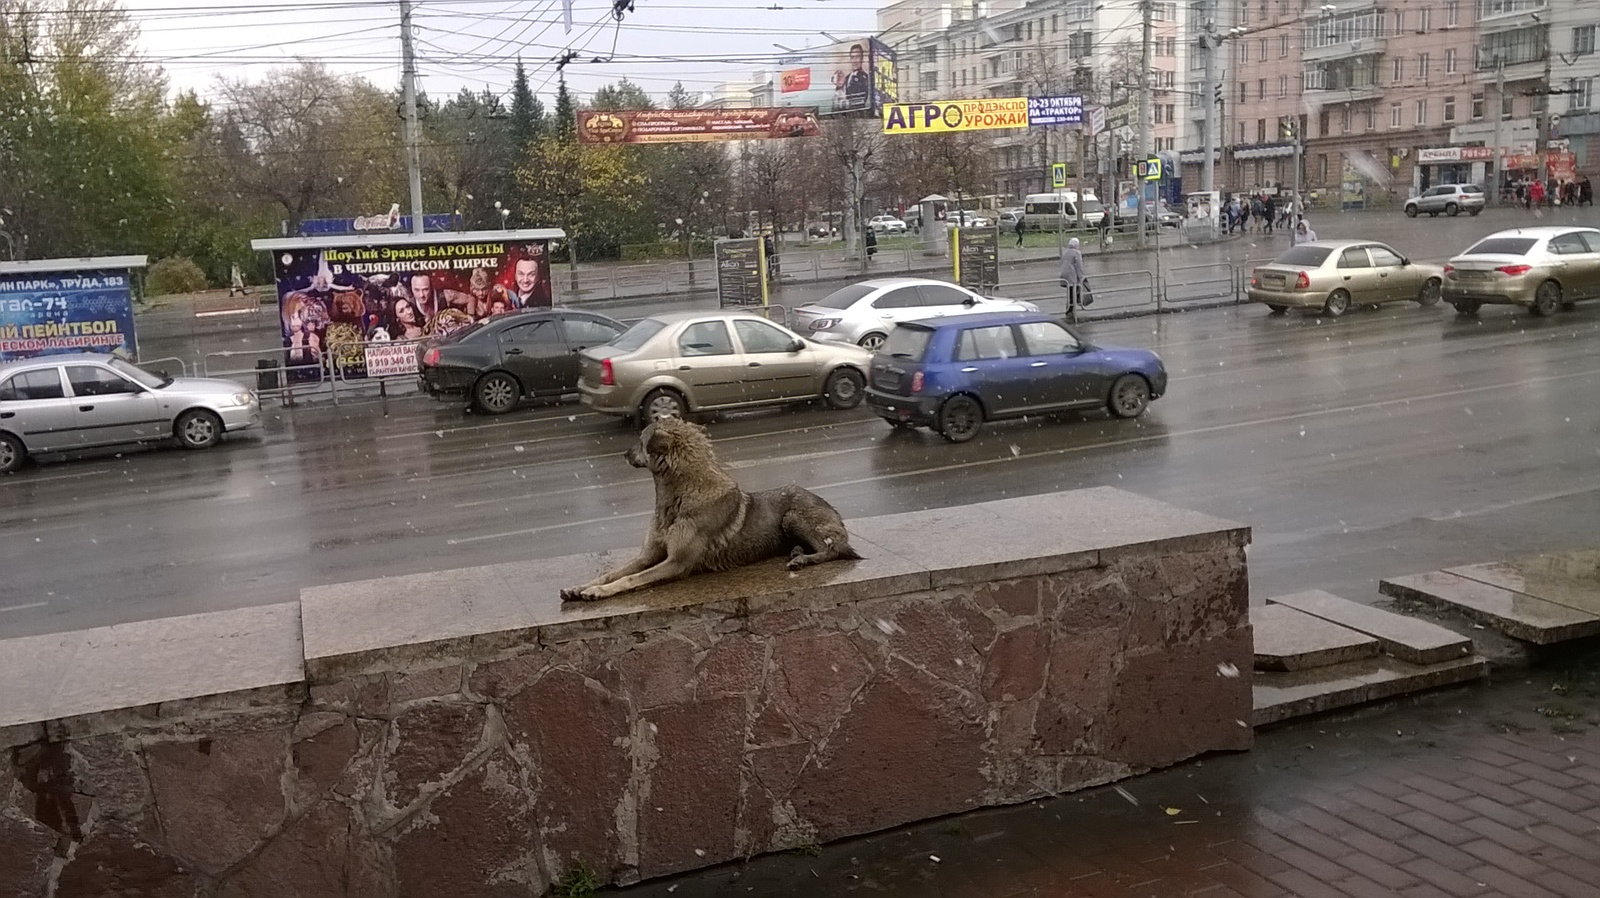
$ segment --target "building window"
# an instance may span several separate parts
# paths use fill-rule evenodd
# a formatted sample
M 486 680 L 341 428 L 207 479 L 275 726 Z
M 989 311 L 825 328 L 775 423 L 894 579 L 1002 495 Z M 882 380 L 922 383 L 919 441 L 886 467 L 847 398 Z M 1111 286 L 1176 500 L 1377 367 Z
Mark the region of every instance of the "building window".
M 1501 117 L 1503 120 L 1512 118 L 1514 113 L 1514 96 L 1508 92 L 1502 92 L 1501 101 Z
M 1394 58 L 1392 66 L 1392 71 L 1391 82 L 1397 84 L 1404 78 L 1404 60 L 1401 58 Z
M 1264 100 L 1266 97 L 1266 87 L 1267 83 L 1266 79 L 1258 79 L 1258 100 Z
M 1238 45 L 1238 61 L 1240 65 L 1244 65 L 1248 63 L 1249 59 L 1249 52 L 1248 45 L 1242 41 Z
M 1431 27 L 1431 8 L 1427 7 L 1423 7 L 1419 12 L 1418 33 L 1425 33 L 1429 32 Z
M 1341 108 L 1340 124 L 1341 128 L 1341 133 L 1349 133 L 1351 129 L 1352 116 L 1349 104 L 1344 104 Z
M 1372 131 L 1376 129 L 1376 103 L 1370 103 L 1365 105 L 1364 110 L 1364 126 L 1366 131 Z
M 1591 108 L 1593 97 L 1593 78 L 1589 79 L 1573 79 L 1570 83 L 1568 97 L 1568 112 L 1580 112 L 1587 111 Z
M 1456 115 L 1456 100 L 1455 96 L 1445 96 L 1443 102 L 1443 122 L 1454 122 Z
M 1265 119 L 1258 119 L 1257 124 L 1257 144 L 1263 144 L 1267 142 L 1267 123 Z
M 1258 42 L 1258 61 L 1265 61 L 1268 57 L 1268 42 L 1266 38 L 1261 38 Z
M 1590 55 L 1595 53 L 1596 26 L 1591 24 L 1573 29 L 1572 51 L 1574 56 Z
M 1237 103 L 1242 107 L 1247 101 L 1247 85 L 1244 81 L 1237 84 Z
M 1238 137 L 1236 142 L 1242 145 L 1246 143 L 1246 125 L 1242 122 L 1237 124 Z
M 1280 75 L 1279 82 L 1279 97 L 1288 97 L 1288 88 L 1289 78 L 1285 75 Z
M 1416 103 L 1416 123 L 1419 127 L 1427 123 L 1427 100 L 1418 100 Z
M 1445 51 L 1445 74 L 1454 74 L 1457 72 L 1456 51 L 1453 47 Z
M 1400 128 L 1402 121 L 1402 108 L 1400 103 L 1392 103 L 1390 107 L 1390 128 Z
M 1424 53 L 1419 55 L 1417 66 L 1417 79 L 1425 84 L 1429 76 L 1429 65 L 1430 61 L 1429 54 Z
M 1280 35 L 1279 57 L 1283 58 L 1288 56 L 1290 43 L 1288 34 Z
M 1458 0 L 1449 0 L 1445 4 L 1445 8 L 1446 26 L 1453 27 L 1459 25 L 1459 4 Z
M 1168 124 L 1174 124 L 1176 120 L 1175 112 L 1176 108 L 1176 104 L 1166 104 L 1166 119 Z
M 1474 93 L 1471 99 L 1471 119 L 1474 121 L 1480 121 L 1484 118 L 1485 104 L 1485 96 L 1481 93 Z

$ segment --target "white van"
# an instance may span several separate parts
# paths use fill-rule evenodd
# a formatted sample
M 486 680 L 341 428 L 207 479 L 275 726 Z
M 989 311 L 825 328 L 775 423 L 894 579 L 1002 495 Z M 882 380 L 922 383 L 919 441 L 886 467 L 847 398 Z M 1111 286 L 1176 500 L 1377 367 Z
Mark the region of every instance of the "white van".
M 1059 191 L 1055 192 L 1027 195 L 1024 199 L 1024 225 L 1027 230 L 1054 230 L 1064 222 L 1065 227 L 1075 227 L 1081 209 L 1084 226 L 1097 227 L 1106 213 L 1104 207 L 1091 191 L 1084 191 L 1081 202 L 1077 191 Z

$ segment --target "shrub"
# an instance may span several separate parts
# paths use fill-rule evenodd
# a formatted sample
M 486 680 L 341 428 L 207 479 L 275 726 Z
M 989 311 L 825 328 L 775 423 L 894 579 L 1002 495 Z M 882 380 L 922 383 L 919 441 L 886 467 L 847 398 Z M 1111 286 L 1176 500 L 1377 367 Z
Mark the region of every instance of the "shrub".
M 207 278 L 201 268 L 193 261 L 187 257 L 176 256 L 160 259 L 149 268 L 145 278 L 145 293 L 152 296 L 193 293 L 205 290 L 208 286 Z

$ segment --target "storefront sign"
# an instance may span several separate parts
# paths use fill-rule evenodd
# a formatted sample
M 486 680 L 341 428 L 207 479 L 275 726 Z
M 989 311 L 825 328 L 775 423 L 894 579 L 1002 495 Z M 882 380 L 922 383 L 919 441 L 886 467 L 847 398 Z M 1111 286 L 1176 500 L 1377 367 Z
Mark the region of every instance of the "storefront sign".
M 883 133 L 888 134 L 928 134 L 1000 129 L 1025 128 L 1029 126 L 1028 99 L 1019 97 L 976 100 L 962 100 L 888 105 L 883 110 Z
M 1081 125 L 1084 120 L 1083 98 L 1079 95 L 1066 95 L 1062 96 L 1034 97 L 1027 98 L 1029 126 L 1064 125 Z
M 764 305 L 768 302 L 764 241 L 760 238 L 718 240 L 715 246 L 719 303 L 723 307 L 757 305 Z
M 273 252 L 282 339 L 292 377 L 315 380 L 315 367 L 336 365 L 344 378 L 358 378 L 381 373 L 399 373 L 399 353 L 368 354 L 372 344 L 440 336 L 497 313 L 515 309 L 550 307 L 553 299 L 546 241 L 562 236 L 560 231 L 492 232 L 463 233 L 459 241 L 384 235 L 362 243 L 356 238 L 257 240 L 253 247 Z M 377 362 L 377 370 L 368 369 L 369 360 Z
M 1494 153 L 1491 147 L 1468 146 L 1464 147 L 1419 148 L 1417 152 L 1417 164 L 1445 164 L 1461 162 L 1487 161 L 1493 159 Z
M 366 373 L 367 377 L 376 377 L 417 374 L 416 344 L 406 343 L 378 343 L 366 345 L 363 350 Z
M 994 287 L 999 285 L 997 243 L 997 234 L 994 228 L 958 228 L 951 229 L 953 276 L 957 283 L 974 291 Z
M 144 267 L 144 256 L 105 258 L 106 267 L 78 268 L 75 260 L 60 260 L 66 268 L 50 269 L 48 260 L 22 263 L 0 263 L 0 361 L 79 352 L 114 354 L 131 359 L 138 357 L 133 314 L 130 267 Z
M 648 144 L 723 141 L 817 136 L 820 132 L 816 108 L 765 107 L 743 109 L 583 111 L 578 113 L 577 127 L 579 142 L 583 144 Z

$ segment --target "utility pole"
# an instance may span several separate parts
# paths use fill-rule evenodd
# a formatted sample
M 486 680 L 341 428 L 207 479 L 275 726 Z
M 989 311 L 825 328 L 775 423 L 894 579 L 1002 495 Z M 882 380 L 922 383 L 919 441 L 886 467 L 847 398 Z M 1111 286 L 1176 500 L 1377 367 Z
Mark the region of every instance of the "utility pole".
M 1498 206 L 1502 201 L 1502 195 L 1506 156 L 1502 136 L 1502 127 L 1505 85 L 1503 57 L 1496 57 L 1496 91 L 1495 98 L 1496 106 L 1493 110 L 1494 122 L 1494 150 L 1495 184 L 1492 194 L 1493 200 Z
M 424 216 L 419 148 L 419 133 L 416 91 L 416 69 L 412 31 L 412 0 L 400 0 L 401 24 L 401 39 L 403 59 L 403 90 L 405 113 L 405 152 L 408 175 L 413 234 L 424 234 Z
M 1141 160 L 1151 158 L 1151 95 L 1150 82 L 1153 28 L 1153 16 L 1154 0 L 1141 0 L 1142 32 L 1140 74 L 1138 85 L 1140 91 L 1139 106 L 1139 137 L 1138 148 Z M 1138 207 L 1138 245 L 1142 247 L 1147 244 L 1145 189 L 1143 180 L 1135 179 Z
M 1220 95 L 1203 97 L 1205 108 L 1201 191 L 1208 194 L 1215 190 L 1213 150 L 1218 145 L 1217 124 L 1217 107 L 1221 100 Z M 1216 33 L 1217 0 L 1207 0 L 1205 8 L 1205 19 L 1201 37 L 1205 58 L 1205 90 L 1220 92 L 1218 79 L 1216 53 L 1218 40 Z M 1213 208 L 1212 212 L 1214 217 L 1217 211 Z
M 1303 137 L 1299 115 L 1295 114 L 1290 120 L 1290 130 L 1293 141 L 1294 153 L 1293 191 L 1291 201 L 1290 229 L 1291 246 L 1297 245 L 1298 221 L 1304 215 L 1301 197 L 1301 185 L 1303 162 Z

